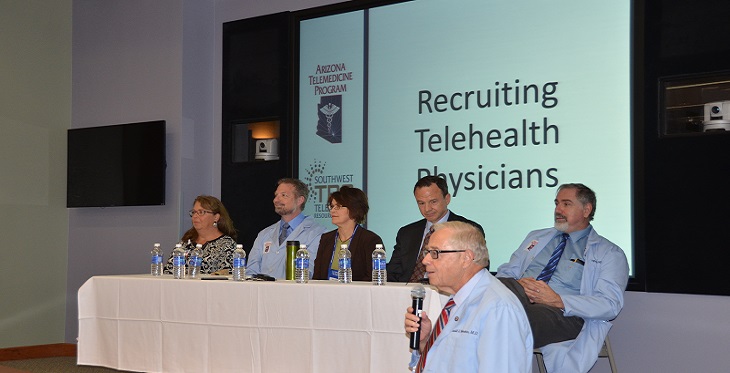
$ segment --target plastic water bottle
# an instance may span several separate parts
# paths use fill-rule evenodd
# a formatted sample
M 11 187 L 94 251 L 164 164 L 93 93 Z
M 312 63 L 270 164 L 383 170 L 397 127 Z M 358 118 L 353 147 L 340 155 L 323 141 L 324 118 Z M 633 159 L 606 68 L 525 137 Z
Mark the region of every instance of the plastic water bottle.
M 376 248 L 372 253 L 372 285 L 385 285 L 387 281 L 386 264 L 386 253 L 384 249 L 382 244 L 376 244 Z
M 189 266 L 189 278 L 195 279 L 200 277 L 200 272 L 202 264 L 202 244 L 197 244 L 190 254 L 188 262 Z
M 246 261 L 246 253 L 243 249 L 243 244 L 237 244 L 233 254 L 233 258 L 232 273 L 234 281 L 245 281 Z
M 154 243 L 153 249 L 151 251 L 151 267 L 150 274 L 153 276 L 162 276 L 163 267 L 162 263 L 163 259 L 163 251 L 161 250 L 160 243 Z
M 298 283 L 308 283 L 309 279 L 309 271 L 310 255 L 305 244 L 301 244 L 299 249 L 296 253 L 295 260 L 295 281 Z
M 341 283 L 351 283 L 352 281 L 351 255 L 351 253 L 346 244 L 342 244 L 338 256 L 339 267 L 338 272 L 338 281 Z
M 175 248 L 173 251 L 173 277 L 176 279 L 185 279 L 185 252 L 182 248 L 182 244 L 176 244 Z

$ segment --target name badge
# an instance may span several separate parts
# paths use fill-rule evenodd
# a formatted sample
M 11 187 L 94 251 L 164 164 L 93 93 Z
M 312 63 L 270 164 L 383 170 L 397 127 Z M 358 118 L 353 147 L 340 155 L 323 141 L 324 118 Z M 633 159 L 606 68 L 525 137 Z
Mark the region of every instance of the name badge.
M 262 252 L 266 253 L 264 254 L 269 253 L 271 246 L 272 242 L 269 241 L 264 243 L 264 251 Z

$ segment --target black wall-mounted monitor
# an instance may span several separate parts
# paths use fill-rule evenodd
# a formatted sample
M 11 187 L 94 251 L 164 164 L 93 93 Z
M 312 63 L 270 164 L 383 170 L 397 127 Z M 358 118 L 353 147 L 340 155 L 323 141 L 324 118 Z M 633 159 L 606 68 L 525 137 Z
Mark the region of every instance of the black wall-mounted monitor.
M 165 205 L 166 135 L 166 122 L 161 120 L 154 121 L 75 129 L 68 130 L 67 195 L 67 207 L 98 207 Z

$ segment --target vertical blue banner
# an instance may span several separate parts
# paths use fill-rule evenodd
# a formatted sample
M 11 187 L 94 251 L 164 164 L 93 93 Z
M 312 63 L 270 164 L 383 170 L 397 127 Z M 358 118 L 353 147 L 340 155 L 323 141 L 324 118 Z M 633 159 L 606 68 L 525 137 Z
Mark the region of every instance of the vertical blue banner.
M 300 25 L 300 48 L 299 165 L 299 178 L 309 186 L 310 192 L 304 213 L 312 216 L 325 226 L 331 226 L 329 212 L 326 207 L 328 196 L 343 185 L 350 185 L 363 189 L 363 179 L 364 47 L 364 11 L 358 11 L 315 20 L 303 21 Z M 335 35 L 330 30 L 339 30 Z

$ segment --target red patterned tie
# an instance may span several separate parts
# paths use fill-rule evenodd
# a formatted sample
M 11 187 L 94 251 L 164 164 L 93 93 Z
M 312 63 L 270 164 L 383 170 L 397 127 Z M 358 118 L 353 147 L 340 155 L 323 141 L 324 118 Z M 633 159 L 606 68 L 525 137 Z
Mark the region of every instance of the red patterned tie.
M 453 299 L 449 299 L 442 311 L 438 320 L 433 326 L 433 330 L 422 352 L 415 370 L 416 373 L 421 373 L 425 366 L 426 360 L 426 356 L 429 350 L 440 333 L 448 322 L 451 309 L 456 305 Z
M 433 228 L 431 228 L 424 238 L 414 270 L 409 280 L 410 283 L 420 282 L 423 280 L 426 272 L 425 266 L 422 261 L 426 254 L 426 248 L 428 244 L 430 237 L 433 232 Z

